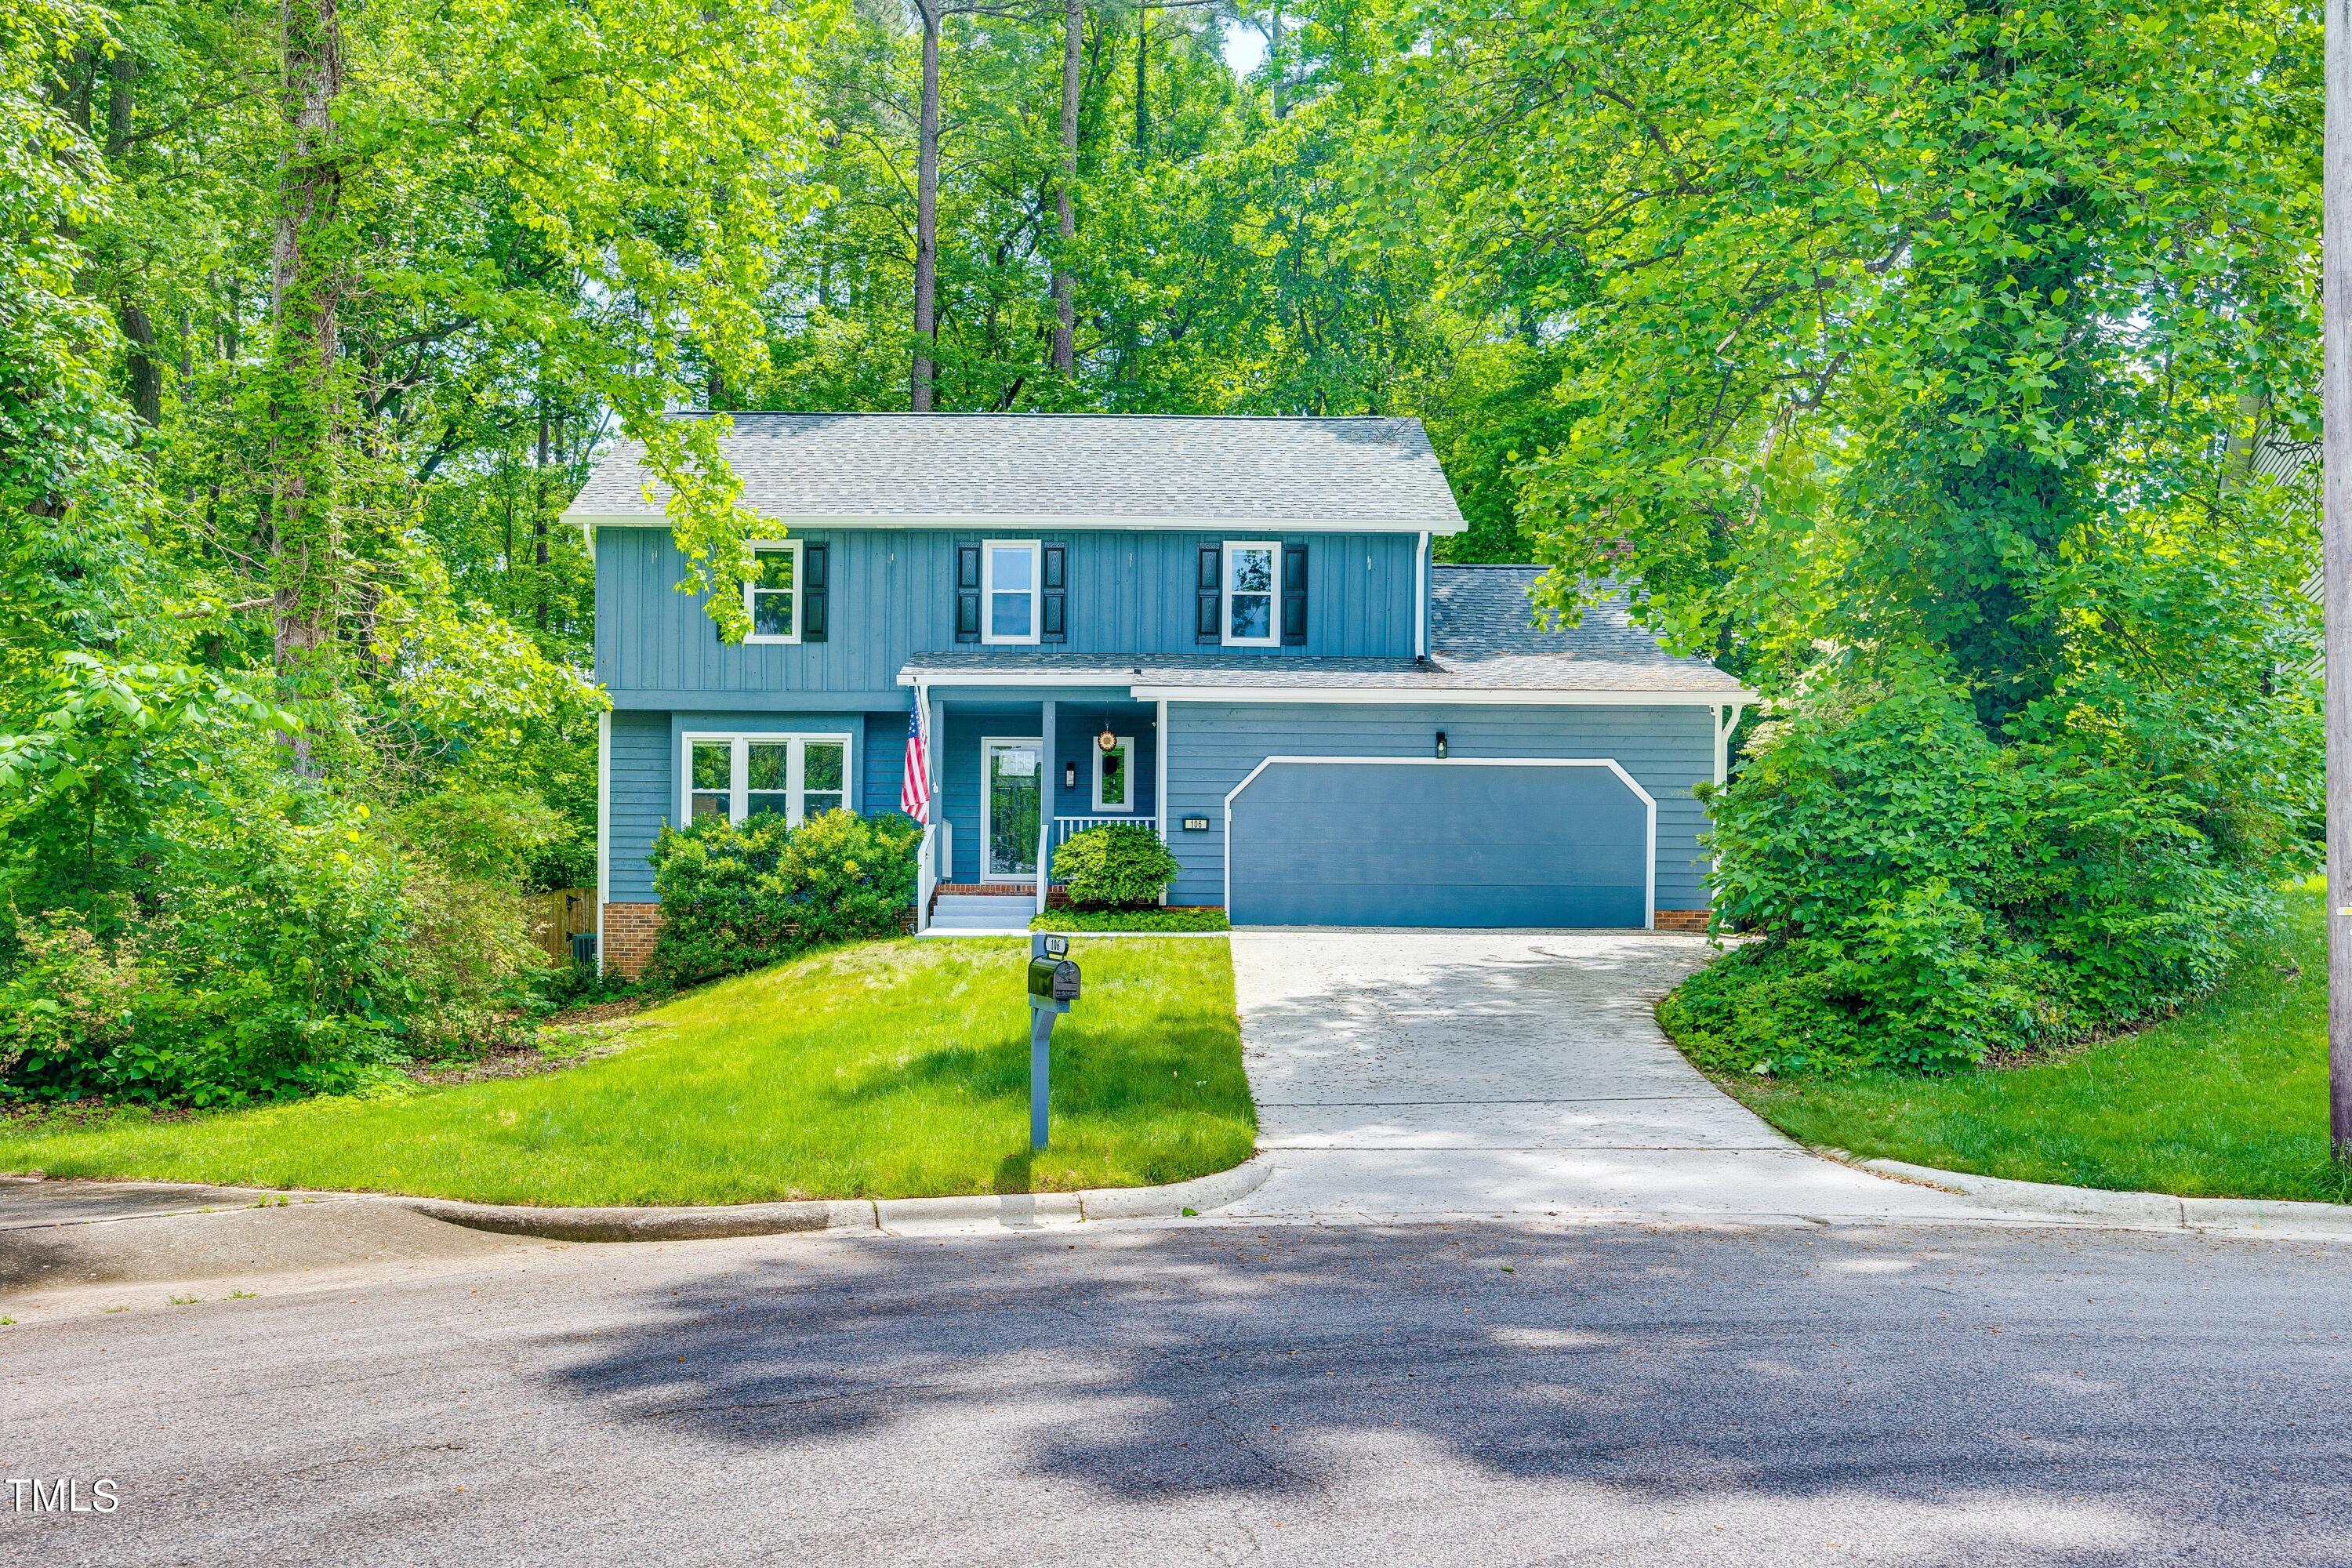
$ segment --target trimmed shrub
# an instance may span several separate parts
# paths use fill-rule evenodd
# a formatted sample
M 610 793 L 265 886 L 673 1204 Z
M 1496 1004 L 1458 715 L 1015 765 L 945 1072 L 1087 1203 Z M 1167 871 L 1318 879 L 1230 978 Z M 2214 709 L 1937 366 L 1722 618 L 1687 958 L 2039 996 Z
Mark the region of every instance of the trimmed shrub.
M 1031 930 L 1048 931 L 1223 931 L 1231 929 L 1224 910 L 1218 907 L 1189 907 L 1100 910 L 1078 909 L 1055 909 L 1032 918 Z
M 841 810 L 822 815 L 793 829 L 780 816 L 763 814 L 740 825 L 713 819 L 660 831 L 652 855 L 663 919 L 645 978 L 656 986 L 684 985 L 778 963 L 818 944 L 898 935 L 913 903 L 920 827 L 898 813 L 869 818 Z
M 1055 851 L 1054 870 L 1066 886 L 1072 903 L 1079 909 L 1138 909 L 1155 906 L 1163 889 L 1181 868 L 1154 829 L 1140 824 L 1118 824 L 1096 826 L 1072 836 Z

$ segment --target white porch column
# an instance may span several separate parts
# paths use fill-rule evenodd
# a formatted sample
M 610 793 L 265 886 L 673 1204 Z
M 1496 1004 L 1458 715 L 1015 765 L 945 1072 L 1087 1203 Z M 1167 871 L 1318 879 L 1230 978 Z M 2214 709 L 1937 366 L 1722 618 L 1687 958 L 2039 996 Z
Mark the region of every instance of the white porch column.
M 947 862 L 935 868 L 935 881 L 950 882 L 953 880 L 952 841 L 944 794 L 945 767 L 944 697 L 929 698 L 930 727 L 926 751 L 932 796 L 932 813 L 936 841 Z
M 1049 696 L 1042 700 L 1040 761 L 1041 764 L 1039 841 L 1036 866 L 1035 910 L 1042 915 L 1047 908 L 1050 879 L 1050 853 L 1054 822 L 1058 805 L 1058 779 L 1055 750 L 1056 704 Z
M 1157 700 L 1154 734 L 1156 829 L 1164 847 L 1169 843 L 1166 826 L 1169 819 L 1167 785 L 1170 742 L 1168 701 L 1163 698 Z M 1167 889 L 1163 886 L 1160 898 L 1163 907 L 1167 901 Z
M 937 824 L 940 815 L 938 798 L 932 794 L 919 847 L 919 871 L 915 928 L 919 933 L 929 927 L 931 900 L 937 883 L 935 852 L 938 837 Z M 929 722 L 928 691 L 919 684 L 913 693 L 913 714 L 919 722 Z M 929 786 L 930 744 L 928 736 L 923 750 L 925 761 L 925 786 Z

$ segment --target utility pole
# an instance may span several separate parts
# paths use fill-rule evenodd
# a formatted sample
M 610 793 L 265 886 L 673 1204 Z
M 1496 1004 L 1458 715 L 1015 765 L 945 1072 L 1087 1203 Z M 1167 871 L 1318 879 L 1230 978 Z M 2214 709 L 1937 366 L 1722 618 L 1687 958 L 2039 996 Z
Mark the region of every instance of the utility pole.
M 2324 611 L 2326 668 L 2326 860 L 2328 878 L 2328 1016 L 2331 1148 L 2336 1162 L 2352 1163 L 2352 0 L 2326 0 L 2323 297 Z

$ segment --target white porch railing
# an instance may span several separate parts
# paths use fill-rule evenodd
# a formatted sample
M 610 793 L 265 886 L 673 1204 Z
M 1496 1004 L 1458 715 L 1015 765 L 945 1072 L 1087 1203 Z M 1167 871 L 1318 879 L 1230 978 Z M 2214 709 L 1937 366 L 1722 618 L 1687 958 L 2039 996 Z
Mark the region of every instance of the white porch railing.
M 1149 826 L 1156 829 L 1158 826 L 1156 819 L 1149 816 L 1129 813 L 1084 816 L 1058 816 L 1054 818 L 1054 843 L 1057 846 L 1076 833 L 1099 826 L 1122 825 Z
M 935 825 L 926 825 L 918 849 L 918 884 L 916 908 L 916 929 L 919 931 L 928 928 L 932 896 L 936 884 L 934 849 L 939 827 Z

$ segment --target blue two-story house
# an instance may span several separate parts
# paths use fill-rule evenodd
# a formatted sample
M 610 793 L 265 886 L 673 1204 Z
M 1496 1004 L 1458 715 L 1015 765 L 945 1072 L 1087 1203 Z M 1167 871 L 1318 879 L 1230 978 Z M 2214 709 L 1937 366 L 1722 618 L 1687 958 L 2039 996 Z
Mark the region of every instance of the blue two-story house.
M 1724 777 L 1726 736 L 1752 693 L 1704 661 L 1670 656 L 1612 605 L 1569 629 L 1542 626 L 1529 597 L 1540 568 L 1438 564 L 1432 542 L 1465 525 L 1417 420 L 1079 416 L 739 414 L 723 445 L 751 509 L 779 522 L 746 592 L 751 635 L 729 644 L 681 582 L 688 570 L 632 446 L 608 452 L 566 515 L 587 533 L 596 562 L 596 669 L 613 701 L 600 745 L 599 927 L 602 952 L 626 972 L 642 963 L 658 918 L 648 852 L 659 826 L 711 814 L 898 810 L 911 712 L 920 710 L 931 776 L 919 922 L 1014 927 L 1048 899 L 1055 845 L 1097 822 L 1151 824 L 1181 863 L 1168 902 L 1224 907 L 1236 925 L 1692 927 L 1705 920 L 1709 879 L 1697 784 Z

